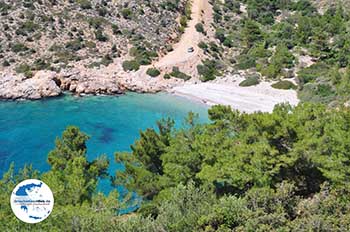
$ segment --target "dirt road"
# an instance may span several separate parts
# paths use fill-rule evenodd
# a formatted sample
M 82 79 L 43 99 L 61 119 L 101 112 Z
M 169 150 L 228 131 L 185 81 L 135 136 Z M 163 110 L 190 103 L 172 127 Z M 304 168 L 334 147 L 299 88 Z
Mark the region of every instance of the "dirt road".
M 209 25 L 211 23 L 212 15 L 212 11 L 211 6 L 207 0 L 192 0 L 192 9 L 191 20 L 189 20 L 188 25 L 179 42 L 173 46 L 174 50 L 163 57 L 155 64 L 155 67 L 163 71 L 170 71 L 174 65 L 175 66 L 179 67 L 181 71 L 193 76 L 197 74 L 196 67 L 200 60 L 203 55 L 201 50 L 197 46 L 199 42 L 200 42 L 204 35 L 196 31 L 195 26 L 198 23 L 204 22 L 205 25 Z M 194 48 L 194 52 L 188 52 L 188 49 L 192 47 Z

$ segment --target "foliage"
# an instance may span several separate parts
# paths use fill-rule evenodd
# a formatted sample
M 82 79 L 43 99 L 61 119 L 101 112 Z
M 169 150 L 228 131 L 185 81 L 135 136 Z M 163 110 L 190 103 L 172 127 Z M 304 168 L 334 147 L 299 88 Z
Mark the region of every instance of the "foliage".
M 200 80 L 204 82 L 211 80 L 214 80 L 216 77 L 217 76 L 221 75 L 220 71 L 218 70 L 222 69 L 221 65 L 218 61 L 214 60 L 210 60 L 208 59 L 203 61 L 203 64 L 198 65 L 197 67 L 198 73 L 200 76 Z
M 24 45 L 26 44 L 18 43 L 13 45 L 12 44 L 11 50 L 16 53 L 21 52 L 27 51 L 28 49 L 29 48 Z
M 268 77 L 272 79 L 274 79 L 282 75 L 282 70 L 285 68 L 292 68 L 294 65 L 294 57 L 292 54 L 285 45 L 281 44 L 276 47 L 276 50 L 269 63 L 265 69 L 264 67 L 261 71 L 263 75 Z
M 114 190 L 107 196 L 96 192 L 97 178 L 106 177 L 108 162 L 103 156 L 89 162 L 86 157 L 86 143 L 88 136 L 81 132 L 75 127 L 68 127 L 63 133 L 61 138 L 56 139 L 56 148 L 49 153 L 48 160 L 51 168 L 48 172 L 41 174 L 30 166 L 25 166 L 15 174 L 13 163 L 0 181 L 0 201 L 2 206 L 0 210 L 1 230 L 42 231 L 46 230 L 59 231 L 67 230 L 72 231 L 84 231 L 88 230 L 97 231 L 102 228 L 109 229 L 113 227 L 106 221 L 111 221 L 115 216 L 116 210 L 120 208 L 120 204 L 117 199 L 119 194 Z M 49 217 L 44 221 L 38 224 L 26 224 L 20 221 L 14 216 L 8 203 L 8 197 L 13 188 L 22 180 L 31 178 L 41 179 L 49 185 L 55 197 L 55 206 L 53 211 Z M 94 225 L 93 229 L 90 225 Z
M 138 70 L 140 66 L 138 62 L 134 60 L 127 60 L 123 62 L 122 66 L 125 72 L 126 71 L 136 71 Z
M 128 8 L 124 8 L 121 12 L 123 17 L 126 19 L 131 19 L 132 15 L 132 11 Z
M 152 77 L 156 77 L 160 75 L 160 71 L 158 69 L 154 68 L 149 68 L 148 70 L 147 68 L 146 74 Z
M 239 84 L 239 86 L 244 87 L 252 86 L 257 85 L 260 83 L 259 78 L 260 77 L 256 75 L 253 75 L 249 76 L 243 81 Z
M 25 77 L 30 78 L 34 75 L 33 74 L 31 68 L 28 64 L 24 63 L 19 65 L 18 65 L 15 70 L 16 70 L 17 73 L 23 73 Z
M 205 31 L 202 23 L 197 23 L 195 26 L 197 32 L 204 33 L 205 33 Z
M 190 113 L 182 129 L 175 129 L 173 120 L 167 119 L 160 121 L 157 129 L 148 129 L 140 133 L 140 138 L 131 147 L 132 153 L 116 152 L 115 157 L 116 161 L 125 163 L 125 171 L 117 171 L 113 184 L 122 184 L 129 189 L 137 192 L 144 200 L 141 207 L 137 212 L 120 216 L 115 213 L 121 207 L 116 190 L 107 196 L 96 192 L 97 179 L 107 177 L 108 161 L 102 157 L 89 161 L 86 157 L 87 150 L 86 143 L 88 136 L 75 127 L 68 127 L 56 141 L 56 148 L 49 153 L 48 159 L 50 171 L 40 174 L 30 166 L 26 166 L 15 173 L 13 164 L 0 181 L 0 210 L 1 230 L 41 231 L 45 230 L 62 231 L 200 231 L 254 231 L 257 227 L 261 231 L 338 231 L 349 227 L 350 212 L 349 173 L 350 112 L 347 108 L 329 109 L 325 105 L 305 103 L 294 108 L 288 105 L 277 105 L 272 113 L 259 113 L 247 114 L 234 111 L 225 106 L 215 106 L 209 110 L 210 124 L 196 124 L 196 114 Z M 35 225 L 21 223 L 12 213 L 8 201 L 8 195 L 17 183 L 27 178 L 40 178 L 50 186 L 55 196 L 55 207 L 51 215 L 42 223 Z
M 171 73 L 169 75 L 176 78 L 182 79 L 186 81 L 192 78 L 191 77 L 191 76 L 188 75 L 180 71 L 179 68 L 174 66 Z
M 273 88 L 280 89 L 288 90 L 289 89 L 296 89 L 297 87 L 296 85 L 291 82 L 287 80 L 283 80 L 279 81 L 271 85 Z
M 313 4 L 312 1 L 304 0 L 293 1 L 267 0 L 229 1 L 228 3 L 217 0 L 213 0 L 215 37 L 220 43 L 209 49 L 202 44 L 204 51 L 215 59 L 221 59 L 226 63 L 239 70 L 253 69 L 263 76 L 271 79 L 288 78 L 295 77 L 291 74 L 298 72 L 298 91 L 303 101 L 309 101 L 329 103 L 333 106 L 341 105 L 345 100 L 344 90 L 345 82 L 341 80 L 342 84 L 332 82 L 335 73 L 341 73 L 348 68 L 350 63 L 350 42 L 347 27 L 350 21 L 349 12 L 342 3 L 325 4 L 324 13 L 320 14 L 315 7 L 323 4 Z M 247 11 L 247 16 L 240 11 L 239 3 L 245 4 Z M 307 65 L 303 60 L 302 56 L 310 56 L 312 63 Z

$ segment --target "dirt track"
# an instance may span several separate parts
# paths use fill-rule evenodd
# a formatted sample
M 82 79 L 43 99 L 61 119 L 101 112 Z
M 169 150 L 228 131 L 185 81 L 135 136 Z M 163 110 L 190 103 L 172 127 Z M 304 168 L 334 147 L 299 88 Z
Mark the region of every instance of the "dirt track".
M 197 46 L 203 37 L 203 34 L 196 31 L 195 26 L 197 23 L 204 22 L 205 25 L 209 25 L 212 19 L 212 11 L 211 6 L 207 0 L 192 0 L 192 10 L 191 19 L 188 23 L 187 27 L 179 42 L 173 46 L 174 50 L 163 57 L 154 65 L 162 71 L 170 71 L 174 65 L 175 66 L 179 67 L 181 71 L 193 76 L 196 76 L 197 74 L 196 66 L 200 61 L 203 55 L 201 50 Z M 194 52 L 191 53 L 187 51 L 189 47 L 194 47 Z

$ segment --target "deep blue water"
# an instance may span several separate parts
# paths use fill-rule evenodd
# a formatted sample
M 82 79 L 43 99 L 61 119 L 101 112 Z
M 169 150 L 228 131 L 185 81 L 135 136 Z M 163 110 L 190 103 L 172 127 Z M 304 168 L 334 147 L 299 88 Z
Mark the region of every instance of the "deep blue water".
M 15 162 L 15 169 L 21 168 L 26 163 L 31 163 L 36 170 L 47 171 L 49 167 L 46 161 L 48 152 L 54 148 L 55 138 L 60 135 L 68 125 L 76 125 L 91 137 L 87 144 L 88 150 L 88 158 L 92 159 L 101 154 L 106 154 L 110 160 L 110 174 L 114 174 L 117 169 L 122 169 L 122 164 L 115 163 L 113 154 L 117 151 L 130 151 L 130 146 L 139 136 L 139 131 L 151 127 L 155 128 L 157 120 L 168 116 L 174 119 L 178 128 L 182 126 L 183 120 L 189 111 L 199 113 L 201 122 L 207 122 L 207 109 L 204 105 L 196 104 L 185 99 L 165 94 L 140 94 L 131 93 L 121 96 L 90 96 L 81 98 L 72 96 L 68 96 L 52 99 L 37 101 L 9 102 L 5 101 L 0 102 L 0 174 L 7 170 L 11 162 Z M 109 181 L 102 181 L 99 186 L 100 191 L 107 192 L 111 189 Z

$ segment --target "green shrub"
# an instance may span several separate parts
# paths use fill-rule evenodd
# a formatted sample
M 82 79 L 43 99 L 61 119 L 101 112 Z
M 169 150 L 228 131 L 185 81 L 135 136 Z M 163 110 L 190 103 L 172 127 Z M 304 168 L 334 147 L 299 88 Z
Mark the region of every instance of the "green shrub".
M 126 71 L 135 71 L 139 70 L 140 64 L 135 60 L 127 60 L 123 62 L 122 66 L 125 72 Z
M 315 64 L 314 64 L 309 67 L 302 69 L 298 72 L 298 77 L 302 84 L 304 84 L 315 81 L 318 78 L 327 75 L 327 74 L 329 70 L 329 66 L 323 63 L 317 63 Z
M 238 61 L 237 68 L 242 70 L 256 67 L 256 58 L 252 56 L 248 55 L 241 55 L 238 57 Z
M 10 65 L 9 61 L 5 60 L 4 60 L 2 64 L 4 66 L 2 67 L 6 67 L 10 66 Z
M 132 15 L 132 11 L 128 8 L 124 8 L 121 12 L 124 19 L 131 19 Z
M 198 43 L 198 47 L 204 50 L 205 51 L 209 50 L 208 49 L 208 45 L 204 42 L 202 41 Z
M 39 29 L 40 27 L 39 25 L 34 23 L 32 20 L 29 20 L 25 22 L 20 25 L 18 29 L 17 29 L 15 33 L 17 34 L 15 35 L 20 35 L 27 36 L 28 33 L 32 33 Z
M 243 81 L 239 84 L 239 86 L 244 87 L 252 86 L 257 85 L 260 83 L 259 76 L 257 75 L 252 75 L 250 76 L 249 76 Z
M 221 28 L 218 28 L 217 30 L 216 28 L 215 37 L 217 39 L 222 43 L 223 43 L 226 37 L 225 36 L 225 30 Z
M 88 22 L 90 26 L 96 29 L 100 29 L 103 24 L 105 23 L 105 19 L 101 17 L 92 17 L 88 19 Z
M 309 102 L 322 103 L 327 104 L 334 100 L 335 100 L 336 94 L 333 90 L 331 86 L 328 84 L 306 83 L 303 87 L 298 93 L 298 98 L 303 102 Z
M 148 70 L 147 68 L 146 74 L 152 77 L 156 77 L 160 75 L 160 71 L 158 69 L 154 68 L 149 68 Z
M 24 63 L 19 65 L 15 68 L 15 71 L 18 73 L 23 73 L 25 77 L 30 78 L 34 75 L 33 74 L 31 70 L 31 68 L 28 64 Z
M 20 52 L 27 51 L 29 48 L 25 46 L 25 45 L 21 43 L 17 43 L 17 44 L 12 45 L 11 50 L 16 53 Z
M 89 0 L 79 0 L 78 2 L 82 10 L 83 9 L 91 9 L 92 7 L 92 6 Z
M 205 33 L 204 28 L 202 23 L 197 23 L 195 26 L 197 32 L 202 33 L 204 33 L 204 31 Z
M 200 76 L 200 80 L 204 82 L 211 80 L 214 80 L 216 77 L 217 76 L 221 75 L 219 71 L 221 68 L 219 62 L 218 62 L 215 60 L 210 60 L 208 59 L 203 61 L 203 64 L 201 64 L 197 65 L 197 69 L 198 73 Z
M 50 68 L 50 62 L 47 60 L 39 58 L 40 59 L 35 60 L 33 64 L 33 68 L 31 69 L 36 70 L 46 70 Z
M 85 47 L 84 42 L 83 44 L 80 40 L 76 39 L 77 40 L 70 41 L 66 43 L 65 47 L 70 50 L 75 51 L 77 51 Z
M 159 56 L 158 55 L 157 52 L 148 50 L 146 47 L 140 46 L 135 46 L 130 49 L 129 54 L 134 57 L 135 57 L 135 60 L 141 65 L 148 65 L 152 63 L 152 59 Z
M 122 34 L 121 30 L 119 29 L 118 25 L 112 24 L 112 30 L 114 35 L 117 35 Z
M 191 77 L 191 76 L 188 75 L 180 71 L 179 72 L 179 68 L 174 66 L 171 73 L 170 72 L 170 76 L 172 76 L 176 78 L 182 79 L 186 81 L 192 78 Z
M 164 75 L 163 78 L 166 79 L 170 79 L 171 78 L 170 73 L 169 75 L 168 73 Z
M 180 21 L 180 25 L 185 28 L 186 26 L 187 28 L 187 17 L 185 16 L 181 16 Z
M 105 66 L 107 66 L 113 62 L 113 61 L 112 57 L 108 54 L 106 54 L 102 59 L 100 63 Z
M 95 31 L 95 37 L 98 41 L 105 42 L 108 40 L 107 36 L 103 34 L 103 32 L 99 29 Z
M 297 86 L 291 82 L 286 80 L 282 80 L 272 85 L 271 86 L 276 89 L 282 89 L 286 90 L 291 89 L 297 89 Z

